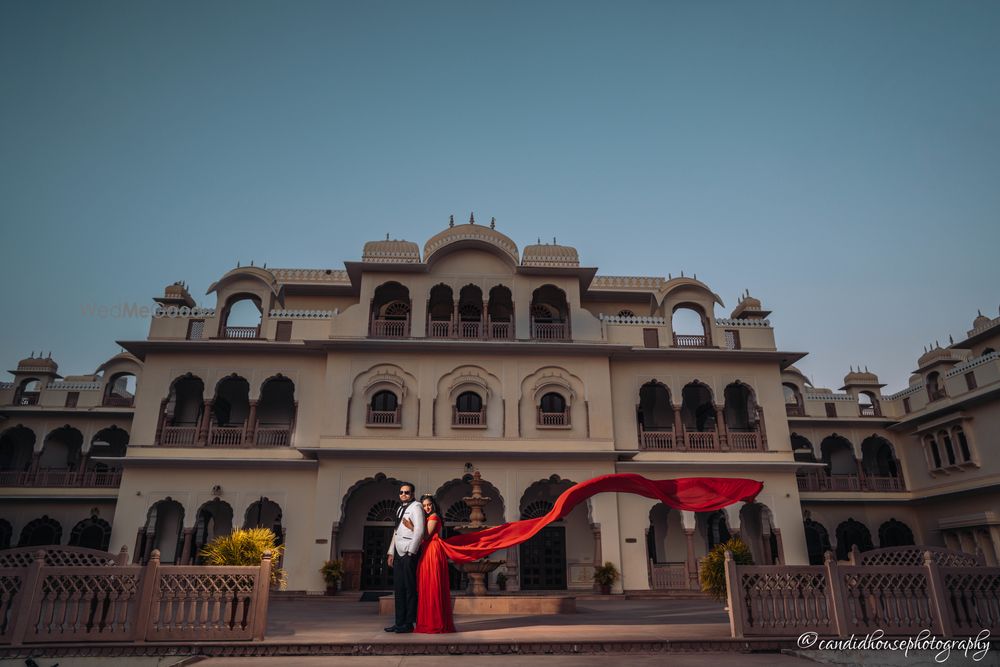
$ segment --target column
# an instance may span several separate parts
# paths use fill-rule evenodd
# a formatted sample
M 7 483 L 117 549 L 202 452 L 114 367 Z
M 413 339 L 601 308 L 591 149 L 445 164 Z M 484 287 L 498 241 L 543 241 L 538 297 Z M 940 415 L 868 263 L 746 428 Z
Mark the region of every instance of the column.
M 729 451 L 728 438 L 728 433 L 725 421 L 724 407 L 716 404 L 715 406 L 717 435 L 718 441 L 718 448 L 722 451 Z
M 595 567 L 603 565 L 602 545 L 601 528 L 599 523 L 594 523 L 591 527 L 593 533 L 594 543 L 593 563 Z M 600 592 L 600 587 L 595 581 L 593 587 L 595 592 Z
M 195 444 L 198 445 L 205 446 L 207 442 L 207 437 L 214 401 L 214 399 L 205 399 L 203 406 L 203 412 L 201 421 L 199 425 Z
M 767 450 L 767 443 L 765 423 L 764 416 L 764 412 L 761 406 L 757 405 L 756 408 L 758 419 L 758 425 L 761 450 Z
M 687 549 L 686 558 L 686 564 L 688 573 L 689 585 L 689 589 L 696 590 L 698 587 L 698 577 L 697 564 L 695 559 L 694 542 L 694 537 L 695 529 L 684 528 Z
M 244 445 L 253 445 L 255 440 L 255 435 L 257 424 L 257 414 L 258 400 L 254 399 L 249 401 L 249 415 L 245 426 L 244 441 Z
M 166 415 L 166 408 L 168 401 L 167 397 L 161 400 L 159 412 L 154 439 L 154 443 L 157 445 L 161 444 L 162 432 L 165 423 Z
M 177 559 L 181 565 L 188 565 L 191 561 L 191 546 L 194 528 L 183 528 L 183 545 L 181 551 L 180 559 Z
M 340 526 L 340 522 L 333 522 L 331 528 L 330 547 L 329 560 L 335 560 L 338 558 L 338 539 Z
M 686 445 L 685 441 L 681 416 L 681 408 L 679 406 L 674 408 L 674 448 L 680 450 L 684 450 Z
M 745 503 L 735 503 L 724 508 L 724 512 L 726 513 L 727 527 L 732 538 L 742 539 L 741 524 L 741 510 Z

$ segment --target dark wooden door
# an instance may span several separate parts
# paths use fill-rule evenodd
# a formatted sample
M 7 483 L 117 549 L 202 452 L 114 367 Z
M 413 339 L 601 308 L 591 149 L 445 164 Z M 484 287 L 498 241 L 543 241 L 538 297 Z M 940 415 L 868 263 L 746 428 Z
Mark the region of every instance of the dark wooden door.
M 565 526 L 550 526 L 543 529 L 531 539 L 523 543 L 520 548 L 521 589 L 526 590 L 566 590 L 566 562 L 565 551 L 566 545 Z
M 393 526 L 379 526 L 364 526 L 363 539 L 363 553 L 361 579 L 361 590 L 391 590 L 393 586 L 392 581 L 392 572 L 386 561 L 386 556 L 392 536 Z

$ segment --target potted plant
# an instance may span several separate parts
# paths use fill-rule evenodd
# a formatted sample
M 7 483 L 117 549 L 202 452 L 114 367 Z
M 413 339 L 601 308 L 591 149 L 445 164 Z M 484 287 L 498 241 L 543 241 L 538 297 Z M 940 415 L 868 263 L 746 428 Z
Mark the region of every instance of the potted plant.
M 335 595 L 339 587 L 339 583 L 342 579 L 344 574 L 343 569 L 343 562 L 338 559 L 336 560 L 327 560 L 319 570 L 326 584 L 326 595 Z
M 599 585 L 601 593 L 606 595 L 610 593 L 611 586 L 617 581 L 620 576 L 619 572 L 613 562 L 608 561 L 601 566 L 595 566 L 594 571 L 593 580 Z
M 284 550 L 284 545 L 277 545 L 277 536 L 270 529 L 264 528 L 234 529 L 230 534 L 218 536 L 202 548 L 199 554 L 205 564 L 219 566 L 239 566 L 260 565 L 265 552 L 270 551 L 272 555 L 271 586 L 284 590 L 287 583 L 287 576 L 284 569 L 277 566 Z
M 726 601 L 727 595 L 725 572 L 725 554 L 727 550 L 732 552 L 735 563 L 739 565 L 753 565 L 753 559 L 749 548 L 741 539 L 733 538 L 712 548 L 706 556 L 701 559 L 699 566 L 699 579 L 702 591 L 706 592 L 719 601 Z

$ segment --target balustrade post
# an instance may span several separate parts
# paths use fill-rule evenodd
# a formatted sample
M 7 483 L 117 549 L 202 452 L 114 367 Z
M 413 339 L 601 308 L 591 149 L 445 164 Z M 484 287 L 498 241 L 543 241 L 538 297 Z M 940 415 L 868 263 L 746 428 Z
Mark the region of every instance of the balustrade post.
M 332 522 L 331 532 L 329 558 L 329 560 L 336 560 L 338 557 L 338 539 L 340 527 L 340 522 Z
M 153 605 L 159 603 L 157 588 L 159 584 L 160 550 L 153 550 L 144 568 L 141 578 L 141 587 L 138 598 L 137 615 L 134 630 L 134 641 L 138 643 L 144 643 L 152 631 L 150 624 L 150 619 Z
M 21 646 L 29 630 L 37 622 L 36 600 L 41 592 L 39 584 L 43 577 L 42 570 L 45 565 L 45 551 L 40 549 L 34 553 L 34 559 L 28 567 L 19 595 L 15 598 L 17 606 L 13 614 L 13 629 L 11 642 L 12 646 Z
M 925 551 L 923 555 L 923 564 L 926 574 L 930 595 L 930 610 L 932 614 L 932 632 L 942 637 L 951 637 L 954 633 L 954 626 L 951 614 L 947 588 L 945 588 L 940 566 L 934 562 L 933 556 L 930 551 Z
M 694 549 L 694 542 L 693 540 L 695 529 L 684 528 L 686 540 L 686 564 L 688 572 L 688 577 L 689 583 L 688 588 L 692 590 L 697 590 L 698 575 Z
M 128 550 L 126 545 L 122 545 L 119 553 L 116 558 L 115 563 L 116 566 L 124 566 L 128 564 Z
M 272 552 L 268 550 L 263 555 L 253 593 L 254 615 L 253 639 L 258 640 L 264 639 L 267 622 L 267 615 L 272 565 Z
M 731 551 L 726 550 L 724 556 L 724 566 L 727 594 L 727 601 L 732 637 L 739 638 L 744 638 L 744 609 L 740 602 L 740 597 L 742 592 L 739 580 L 737 567 Z
M 209 427 L 213 407 L 214 403 L 214 399 L 205 399 L 203 406 L 203 412 L 201 421 L 198 428 L 195 445 L 206 446 Z
M 766 431 L 764 417 L 764 412 L 761 406 L 757 404 L 756 411 L 758 419 L 758 428 L 760 440 L 760 448 L 763 452 L 767 450 L 767 444 Z
M 249 415 L 246 421 L 245 428 L 244 439 L 243 444 L 246 446 L 251 446 L 255 444 L 255 438 L 257 425 L 257 414 L 258 400 L 249 400 Z
M 681 411 L 679 407 L 672 407 L 673 410 L 674 446 L 678 451 L 684 451 L 686 443 L 681 416 Z
M 847 636 L 848 625 L 846 612 L 844 587 L 840 576 L 839 567 L 831 551 L 826 551 L 824 555 L 824 564 L 827 580 L 828 602 L 828 612 L 834 629 L 839 637 Z
M 720 451 L 729 451 L 728 434 L 727 426 L 725 420 L 724 410 L 723 406 L 715 405 L 714 407 L 716 415 L 716 430 Z
M 166 417 L 166 407 L 168 403 L 168 398 L 162 398 L 160 405 L 159 413 L 154 438 L 154 443 L 158 445 L 162 444 L 162 433 Z

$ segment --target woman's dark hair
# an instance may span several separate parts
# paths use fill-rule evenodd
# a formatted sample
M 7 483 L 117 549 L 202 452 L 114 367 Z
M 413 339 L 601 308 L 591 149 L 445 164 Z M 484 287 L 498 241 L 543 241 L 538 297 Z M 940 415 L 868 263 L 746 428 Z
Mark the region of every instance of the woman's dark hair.
M 435 498 L 432 494 L 425 494 L 420 497 L 420 502 L 422 506 L 424 499 L 428 499 L 431 501 L 433 513 L 438 514 L 440 517 L 440 512 L 438 504 Z

